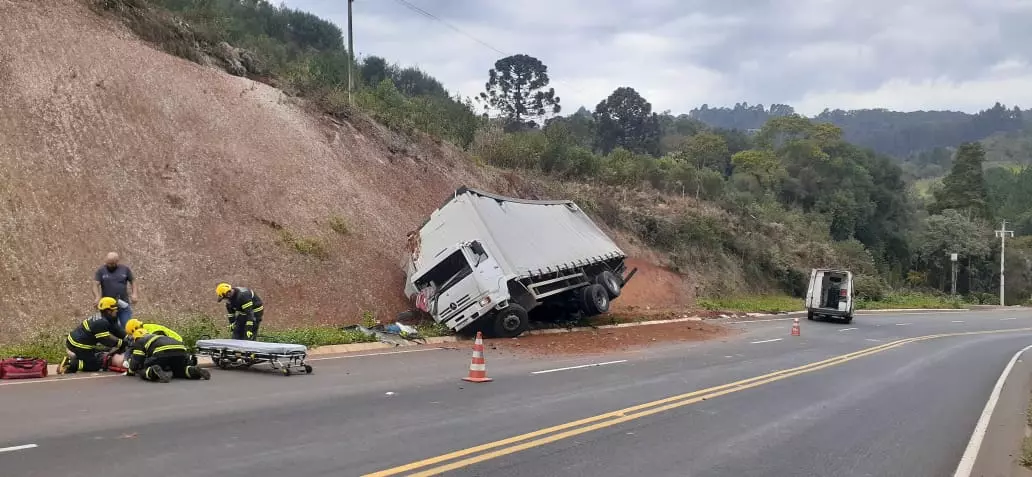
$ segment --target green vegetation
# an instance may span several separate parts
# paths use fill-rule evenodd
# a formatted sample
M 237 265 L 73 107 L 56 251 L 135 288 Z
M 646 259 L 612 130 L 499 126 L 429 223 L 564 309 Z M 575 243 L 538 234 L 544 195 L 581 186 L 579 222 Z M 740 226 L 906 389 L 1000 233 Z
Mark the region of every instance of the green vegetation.
M 698 305 L 704 309 L 712 311 L 721 311 L 751 313 L 776 313 L 798 311 L 803 310 L 803 299 L 780 295 L 766 295 L 764 296 L 749 296 L 729 298 L 702 298 L 698 299 Z
M 325 259 L 329 257 L 329 252 L 324 242 L 318 238 L 304 237 L 299 237 L 284 229 L 280 231 L 279 243 L 291 248 L 301 255 L 310 256 L 320 259 Z
M 341 235 L 347 235 L 350 233 L 350 229 L 346 220 L 339 216 L 334 216 L 329 219 L 329 227 L 335 232 Z
M 375 339 L 353 329 L 347 330 L 331 326 L 323 326 L 319 327 L 313 327 L 295 328 L 278 330 L 260 331 L 260 341 L 302 344 L 309 347 L 314 347 L 375 341 Z
M 882 300 L 867 300 L 861 299 L 856 301 L 855 310 L 901 309 L 959 309 L 965 307 L 965 303 L 959 299 L 953 299 L 948 296 L 927 293 L 913 292 L 888 293 Z
M 1022 441 L 1022 452 L 1019 461 L 1021 465 L 1028 468 L 1032 468 L 1032 436 L 1025 436 Z M 1032 401 L 1030 401 L 1026 410 L 1026 433 L 1028 432 L 1028 428 L 1032 428 Z

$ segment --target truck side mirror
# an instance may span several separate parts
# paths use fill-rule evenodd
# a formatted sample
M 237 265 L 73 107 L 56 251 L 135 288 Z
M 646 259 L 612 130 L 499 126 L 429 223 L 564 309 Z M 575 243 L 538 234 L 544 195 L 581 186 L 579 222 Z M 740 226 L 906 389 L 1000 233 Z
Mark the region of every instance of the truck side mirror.
M 482 245 L 479 241 L 472 241 L 470 244 L 470 248 L 473 253 L 479 256 L 486 255 L 486 251 L 484 249 Z

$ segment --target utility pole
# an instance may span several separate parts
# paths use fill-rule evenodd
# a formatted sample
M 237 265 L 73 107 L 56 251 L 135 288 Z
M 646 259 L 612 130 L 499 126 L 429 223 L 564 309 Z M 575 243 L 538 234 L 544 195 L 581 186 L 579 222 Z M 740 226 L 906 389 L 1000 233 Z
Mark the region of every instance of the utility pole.
M 352 16 L 352 4 L 354 0 L 347 0 L 348 6 L 348 50 L 349 54 L 348 71 L 348 97 L 349 105 L 352 104 L 353 77 L 354 61 L 353 35 Z
M 958 263 L 958 253 L 951 253 L 950 255 L 952 266 L 952 274 L 951 272 L 952 279 L 951 292 L 951 296 L 956 296 L 957 285 Z
M 1014 235 L 1013 231 L 1006 230 L 1006 223 L 1005 219 L 1002 223 L 1000 230 L 995 231 L 996 236 L 1001 238 L 1000 289 L 1000 305 L 1005 307 L 1005 239 L 1008 237 L 1013 237 Z

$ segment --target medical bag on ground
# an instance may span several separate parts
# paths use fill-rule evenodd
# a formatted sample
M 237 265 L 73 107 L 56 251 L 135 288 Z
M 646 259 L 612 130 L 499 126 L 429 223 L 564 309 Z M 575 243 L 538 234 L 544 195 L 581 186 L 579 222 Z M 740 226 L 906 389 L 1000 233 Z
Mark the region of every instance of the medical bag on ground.
M 17 379 L 40 378 L 46 377 L 48 372 L 47 363 L 44 359 L 19 357 L 8 358 L 0 359 L 0 379 Z

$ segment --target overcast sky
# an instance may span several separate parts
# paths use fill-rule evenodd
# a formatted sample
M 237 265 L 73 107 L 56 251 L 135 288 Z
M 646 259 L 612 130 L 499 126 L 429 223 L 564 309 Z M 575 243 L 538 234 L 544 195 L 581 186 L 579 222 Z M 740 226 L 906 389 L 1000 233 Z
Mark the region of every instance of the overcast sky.
M 400 0 L 357 0 L 353 3 L 355 47 L 358 56 L 377 55 L 405 66 L 417 66 L 440 80 L 449 90 L 471 97 L 483 90 L 488 71 L 502 54 L 526 53 L 544 61 L 567 114 L 584 105 L 590 110 L 617 87 L 631 85 L 650 101 L 656 111 L 684 113 L 702 104 L 717 105 L 788 103 L 804 114 L 816 114 L 826 107 L 847 109 L 884 107 L 898 110 L 949 109 L 973 112 L 990 106 L 996 101 L 1032 109 L 1032 0 L 726 0 L 719 2 L 712 0 L 406 0 L 466 33 L 407 8 Z M 305 10 L 337 23 L 346 34 L 346 0 L 285 0 L 289 7 Z

